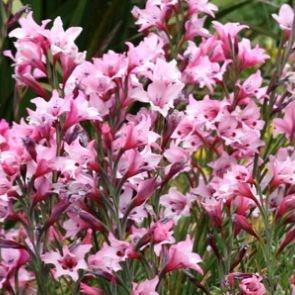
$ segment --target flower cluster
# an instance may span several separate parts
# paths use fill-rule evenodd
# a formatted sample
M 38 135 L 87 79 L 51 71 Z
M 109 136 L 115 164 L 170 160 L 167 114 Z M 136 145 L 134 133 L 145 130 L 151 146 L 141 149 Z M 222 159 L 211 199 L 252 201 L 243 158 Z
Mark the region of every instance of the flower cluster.
M 87 60 L 74 43 L 82 29 L 74 27 L 64 30 L 61 19 L 47 20 L 38 25 L 30 12 L 19 20 L 20 27 L 8 33 L 15 41 L 15 52 L 4 52 L 13 60 L 14 76 L 18 87 L 30 89 L 37 97 L 33 98 L 26 118 L 10 124 L 4 120 L 0 120 L 0 288 L 11 294 L 63 294 L 65 288 L 71 294 L 128 294 L 139 295 L 174 294 L 192 294 L 196 289 L 209 295 L 213 290 L 230 294 L 260 295 L 293 288 L 279 274 L 281 270 L 290 278 L 292 274 L 292 262 L 277 258 L 285 251 L 290 254 L 295 236 L 295 106 L 291 59 L 294 40 L 294 14 L 291 6 L 283 5 L 278 15 L 272 15 L 283 31 L 284 37 L 273 73 L 264 76 L 263 64 L 271 58 L 266 51 L 242 36 L 247 26 L 237 23 L 222 23 L 212 20 L 218 8 L 206 0 L 147 0 L 143 8 L 134 7 L 132 12 L 141 33 L 146 35 L 138 45 L 126 42 L 127 50 L 121 53 L 110 51 L 98 58 Z M 207 17 L 211 25 L 209 29 L 205 24 Z

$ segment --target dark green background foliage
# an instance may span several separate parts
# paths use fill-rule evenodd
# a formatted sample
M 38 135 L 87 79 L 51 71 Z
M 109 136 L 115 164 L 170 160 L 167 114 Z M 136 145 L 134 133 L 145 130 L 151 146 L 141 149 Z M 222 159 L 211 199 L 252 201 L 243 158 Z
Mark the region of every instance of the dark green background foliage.
M 141 0 L 23 0 L 22 3 L 29 6 L 34 12 L 34 16 L 39 22 L 43 19 L 53 19 L 57 16 L 61 16 L 65 26 L 79 26 L 83 27 L 83 32 L 78 40 L 78 44 L 81 50 L 87 50 L 88 54 L 88 58 L 92 56 L 99 56 L 109 49 L 120 51 L 124 50 L 126 41 L 138 42 L 141 36 L 137 32 L 130 11 L 134 5 L 144 6 L 145 1 Z M 236 21 L 247 24 L 252 28 L 244 34 L 256 42 L 259 42 L 271 52 L 278 41 L 278 29 L 271 17 L 271 13 L 277 12 L 279 6 L 283 3 L 287 3 L 292 4 L 292 1 L 272 0 L 216 0 L 212 2 L 219 6 L 219 11 L 215 17 L 220 21 Z M 9 60 L 1 57 L 0 60 L 0 117 L 10 120 L 19 119 L 14 117 L 14 109 L 19 108 L 21 116 L 23 115 L 28 101 L 32 94 L 28 93 L 20 101 L 18 93 L 16 93 L 12 76 L 11 64 Z M 5 40 L 1 50 L 13 48 L 11 40 Z M 1 11 L 3 21 L 3 11 Z

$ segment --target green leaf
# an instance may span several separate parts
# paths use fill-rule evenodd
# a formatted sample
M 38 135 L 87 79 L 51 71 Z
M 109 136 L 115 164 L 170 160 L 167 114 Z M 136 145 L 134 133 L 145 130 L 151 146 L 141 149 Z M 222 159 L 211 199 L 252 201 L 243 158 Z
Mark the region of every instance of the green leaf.
M 222 18 L 231 13 L 239 9 L 240 9 L 245 6 L 250 4 L 255 1 L 253 0 L 245 0 L 238 3 L 231 4 L 227 6 L 223 9 L 216 13 L 216 19 Z
M 88 0 L 82 0 L 84 1 L 79 1 L 78 5 L 77 5 L 70 22 L 71 25 L 76 25 L 80 23 L 83 17 L 83 15 L 85 11 L 86 5 L 87 7 Z

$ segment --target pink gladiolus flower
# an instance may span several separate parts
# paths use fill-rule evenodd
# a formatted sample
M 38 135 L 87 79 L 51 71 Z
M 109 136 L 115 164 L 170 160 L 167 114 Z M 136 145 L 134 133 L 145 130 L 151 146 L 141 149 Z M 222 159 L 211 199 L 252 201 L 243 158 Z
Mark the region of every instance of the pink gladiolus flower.
M 285 135 L 291 142 L 295 139 L 295 102 L 292 102 L 286 107 L 283 118 L 277 118 L 273 120 L 273 123 L 275 128 L 275 132 L 276 134 L 281 133 Z
M 7 267 L 10 271 L 18 269 L 19 267 L 23 265 L 30 260 L 30 259 L 29 255 L 27 251 L 23 249 L 17 249 L 7 248 L 3 248 L 5 249 L 1 249 L 1 264 Z
M 288 149 L 284 148 L 281 148 L 277 153 L 275 156 L 270 156 L 269 167 L 269 177 L 271 181 L 271 186 L 276 187 L 284 183 L 295 184 L 295 171 L 294 167 L 295 163 L 295 154 L 290 154 Z
M 240 282 L 239 286 L 244 295 L 264 295 L 266 294 L 266 290 L 265 287 L 261 281 L 262 281 L 262 278 L 258 276 L 254 275 L 251 277 L 245 278 Z
M 160 294 L 156 292 L 156 287 L 159 281 L 159 279 L 156 275 L 156 277 L 150 280 L 146 280 L 142 282 L 132 284 L 133 289 L 132 291 L 132 295 L 156 295 Z
M 125 152 L 121 158 L 119 162 L 118 170 L 121 176 L 123 176 L 123 175 L 128 178 L 145 171 L 149 171 L 155 168 L 158 164 L 160 162 L 161 156 L 157 154 L 153 153 L 152 153 L 150 148 L 146 147 L 145 149 L 140 152 L 137 151 L 132 149 Z
M 287 4 L 283 4 L 280 8 L 278 16 L 277 14 L 272 14 L 273 18 L 277 21 L 280 26 L 280 28 L 288 33 L 291 31 L 293 23 L 294 16 L 294 12 L 292 8 L 292 7 Z
M 136 196 L 134 198 L 131 203 L 135 205 L 133 206 L 139 206 L 141 205 L 151 197 L 155 190 L 157 186 L 156 180 L 155 178 L 151 178 L 143 181 L 139 183 Z
M 234 214 L 233 218 L 234 232 L 235 237 L 242 229 L 249 233 L 250 234 L 254 236 L 258 239 L 259 239 L 259 237 L 254 230 L 252 226 L 249 222 L 247 218 L 245 216 L 238 214 Z
M 136 254 L 133 250 L 133 248 L 131 244 L 127 242 L 118 240 L 111 234 L 109 238 L 110 240 L 110 245 L 104 243 L 101 249 L 93 255 L 89 256 L 88 260 L 88 264 L 91 270 L 99 274 L 108 274 L 113 276 L 113 273 L 118 271 L 122 269 L 120 263 L 124 261 L 129 257 L 135 258 Z
M 133 16 L 137 19 L 136 24 L 140 26 L 140 27 L 139 31 L 143 31 L 148 29 L 152 27 L 155 27 L 159 29 L 164 29 L 165 27 L 165 20 L 167 15 L 174 6 L 176 5 L 177 1 L 173 0 L 166 1 L 166 2 L 162 1 L 152 0 L 147 0 L 146 3 L 145 9 L 139 9 L 138 7 L 134 7 L 132 11 Z
M 20 39 L 31 38 L 35 38 L 37 37 L 44 32 L 45 28 L 50 21 L 51 20 L 43 20 L 41 26 L 40 26 L 34 21 L 32 12 L 31 12 L 26 16 L 21 18 L 19 21 L 21 28 L 17 28 L 10 32 L 9 36 L 12 37 Z
M 139 73 L 144 72 L 146 63 L 148 60 L 153 62 L 159 58 L 164 58 L 164 49 L 163 51 L 164 41 L 160 37 L 153 33 L 151 33 L 141 41 L 136 47 L 131 43 L 127 41 L 128 50 L 127 54 L 128 58 L 129 69 L 133 72 Z
M 283 240 L 280 245 L 278 250 L 277 253 L 279 253 L 285 249 L 288 245 L 292 244 L 295 240 L 295 228 L 291 229 L 286 233 L 286 234 Z
M 248 39 L 243 38 L 241 42 L 239 42 L 238 47 L 238 56 L 240 64 L 241 69 L 245 69 L 261 64 L 263 64 L 269 57 L 265 52 L 265 50 L 261 48 L 257 45 L 256 47 L 252 49 L 250 40 Z
M 69 53 L 73 50 L 76 50 L 76 46 L 74 42 L 76 38 L 81 34 L 82 28 L 78 27 L 72 27 L 64 31 L 62 21 L 60 17 L 57 17 L 54 21 L 51 30 L 46 30 L 42 33 L 46 37 L 50 44 L 52 52 L 54 55 L 60 53 Z
M 89 252 L 93 245 L 80 245 L 71 250 L 66 246 L 64 246 L 61 253 L 55 251 L 51 251 L 43 254 L 42 259 L 46 264 L 50 264 L 54 265 L 54 269 L 53 273 L 55 278 L 58 278 L 62 276 L 70 276 L 74 281 L 78 281 L 78 271 L 81 269 L 87 270 L 87 265 L 85 261 L 85 255 Z
M 195 38 L 196 36 L 205 37 L 209 37 L 210 35 L 209 31 L 208 30 L 204 28 L 204 23 L 206 19 L 206 17 L 198 18 L 198 16 L 194 15 L 193 15 L 191 19 L 188 20 L 185 24 L 186 33 L 184 38 L 187 40 L 191 40 Z
M 203 54 L 200 48 L 196 47 L 196 45 L 190 41 L 188 47 L 184 53 L 184 57 L 188 57 L 188 63 L 185 69 L 182 74 L 183 76 L 183 82 L 191 84 L 198 84 L 202 88 L 206 86 L 213 93 L 213 86 L 218 81 L 222 80 L 222 76 L 226 69 L 226 63 L 222 67 L 216 62 L 210 60 L 209 56 Z
M 156 223 L 151 227 L 150 231 L 152 234 L 152 239 L 154 243 L 161 243 L 166 242 L 164 243 L 174 242 L 174 238 L 172 237 L 173 229 L 175 224 L 172 220 L 166 221 L 168 220 L 164 220 Z
M 55 89 L 52 93 L 52 97 L 48 100 L 44 100 L 43 98 L 39 97 L 32 100 L 32 101 L 36 106 L 36 110 L 34 111 L 28 109 L 29 117 L 28 117 L 30 124 L 38 126 L 39 125 L 47 124 L 51 125 L 58 117 L 59 116 L 64 113 L 69 112 L 70 108 L 69 101 L 65 100 L 66 99 L 61 98 L 56 90 Z
M 188 216 L 190 211 L 191 203 L 192 201 L 189 195 L 184 195 L 177 190 L 176 188 L 172 187 L 167 194 L 161 196 L 160 203 L 163 206 L 164 210 L 164 216 L 170 218 L 177 220 L 182 217 L 184 216 Z
M 67 129 L 76 124 L 83 121 L 90 120 L 96 120 L 101 121 L 101 116 L 96 108 L 93 107 L 89 105 L 89 103 L 86 99 L 82 92 L 79 92 L 79 94 L 75 99 L 69 98 L 70 108 L 69 112 L 67 114 L 65 124 L 65 129 Z
M 0 195 L 0 222 L 4 222 L 13 212 L 12 211 L 12 207 L 6 194 L 2 195 Z
M 121 128 L 117 135 L 117 138 L 113 142 L 113 147 L 116 152 L 120 149 L 123 151 L 144 146 L 148 144 L 154 143 L 160 136 L 154 132 L 150 130 L 152 126 L 151 118 L 147 116 L 142 116 L 142 120 L 137 124 L 134 122 L 129 122 Z
M 239 24 L 240 23 L 232 23 L 222 24 L 216 21 L 212 22 L 217 33 L 218 38 L 222 41 L 222 46 L 224 53 L 225 57 L 230 57 L 231 55 L 231 49 L 236 45 L 237 41 L 238 33 L 243 30 L 247 28 L 248 28 L 248 26 Z M 229 43 L 231 42 L 232 44 Z
M 239 85 L 240 88 L 238 96 L 238 104 L 248 104 L 251 102 L 251 98 L 255 97 L 255 98 L 259 99 L 259 100 L 265 96 L 266 91 L 265 87 L 261 87 L 263 80 L 262 75 L 261 77 L 261 73 L 258 69 L 258 71 L 247 78 L 243 83 L 243 84 Z
M 218 9 L 217 6 L 209 2 L 207 1 L 209 0 L 187 0 L 189 8 L 189 12 L 191 15 L 197 12 L 198 13 L 205 13 L 213 17 L 214 17 L 214 13 L 219 10 Z
M 279 278 L 272 278 L 267 259 L 276 259 L 272 272 L 286 268 L 286 274 L 293 270 L 291 264 L 282 259 L 283 252 L 295 239 L 294 221 L 295 197 L 295 92 L 294 55 L 292 45 L 284 41 L 279 49 L 278 62 L 259 68 L 269 57 L 266 51 L 240 35 L 247 26 L 241 24 L 212 22 L 217 7 L 208 0 L 146 0 L 141 7 L 135 7 L 132 12 L 143 39 L 136 44 L 126 43 L 126 50 L 119 53 L 110 50 L 100 56 L 85 60 L 86 52 L 80 52 L 75 43 L 82 29 L 78 27 L 64 28 L 61 18 L 39 24 L 34 21 L 32 13 L 10 11 L 12 1 L 4 1 L 4 26 L 14 43 L 15 50 L 3 52 L 11 59 L 16 83 L 16 102 L 20 101 L 27 88 L 38 96 L 30 100 L 26 115 L 17 122 L 0 121 L 0 294 L 70 293 L 75 291 L 88 295 L 123 293 L 135 295 L 157 295 L 166 292 L 174 272 L 182 271 L 186 274 L 178 281 L 177 291 L 195 286 L 206 293 L 213 291 L 218 271 L 212 270 L 218 263 L 222 266 L 225 254 L 227 274 L 218 289 L 228 293 L 237 292 L 241 295 L 263 295 L 274 290 L 284 292 L 291 288 Z M 275 18 L 286 37 L 290 37 L 294 16 L 291 6 L 284 4 Z M 268 230 L 263 222 L 257 232 L 251 220 L 261 214 L 272 228 L 278 224 L 279 241 L 270 240 L 268 245 L 259 242 Z M 260 265 L 269 281 L 268 291 L 259 275 L 239 272 L 242 263 L 250 269 Z M 194 250 L 201 248 L 207 275 L 201 283 L 193 275 L 193 270 L 203 275 L 202 258 Z M 276 249 L 275 257 L 258 256 L 257 242 L 263 253 L 269 253 L 262 247 Z M 248 239 L 247 235 L 254 236 L 248 246 L 230 247 Z M 18 118 L 22 114 L 16 104 L 12 114 Z M 9 33 L 11 27 L 18 19 L 20 26 Z M 74 290 L 68 280 L 75 283 Z
M 202 202 L 202 205 L 208 214 L 213 225 L 217 227 L 217 228 L 221 228 L 222 226 L 222 211 L 223 205 L 221 201 L 217 201 L 216 199 L 208 199 L 210 198 L 206 199 Z
M 195 270 L 201 274 L 204 274 L 202 269 L 198 264 L 203 261 L 202 260 L 198 254 L 192 252 L 193 244 L 192 240 L 188 235 L 186 239 L 186 240 L 171 246 L 169 249 L 167 260 L 167 264 L 165 266 L 163 270 L 163 272 L 169 272 L 174 270 L 183 269 L 191 269 Z
M 167 116 L 169 110 L 174 107 L 174 102 L 180 95 L 184 85 L 180 80 L 180 73 L 176 65 L 176 61 L 174 60 L 168 63 L 161 59 L 157 59 L 156 63 L 153 69 L 153 74 L 147 76 L 153 81 L 149 85 L 146 92 L 141 86 L 132 90 L 131 95 L 132 98 L 139 101 L 149 103 L 151 104 L 151 109 L 160 113 L 165 117 Z
M 74 42 L 77 37 L 83 29 L 74 27 L 70 28 L 65 32 L 60 17 L 55 19 L 52 27 L 50 30 L 46 28 L 50 20 L 43 21 L 40 27 L 33 19 L 32 13 L 30 13 L 25 17 L 21 18 L 19 21 L 21 28 L 14 29 L 8 36 L 17 38 L 15 45 L 17 51 L 14 57 L 12 56 L 11 52 L 4 53 L 15 61 L 15 77 L 18 83 L 19 84 L 28 86 L 33 89 L 36 93 L 42 97 L 47 97 L 47 93 L 43 87 L 38 81 L 39 78 L 47 77 L 46 59 L 48 58 L 48 51 L 50 50 L 55 62 L 59 60 L 62 66 L 63 80 L 65 82 L 75 67 L 85 59 L 85 53 L 80 53 Z
M 279 205 L 276 212 L 276 218 L 280 219 L 284 217 L 285 217 L 287 222 L 291 222 L 295 221 L 295 194 L 291 194 L 284 197 L 279 204 Z

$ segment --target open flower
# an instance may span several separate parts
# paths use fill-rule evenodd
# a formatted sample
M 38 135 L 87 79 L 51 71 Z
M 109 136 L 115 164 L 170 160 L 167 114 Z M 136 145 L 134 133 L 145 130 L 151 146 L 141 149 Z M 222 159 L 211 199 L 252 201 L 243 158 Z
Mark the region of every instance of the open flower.
M 156 277 L 150 280 L 146 280 L 142 282 L 132 284 L 133 289 L 132 291 L 132 295 L 156 295 L 160 294 L 156 292 L 156 287 L 159 281 L 159 279 L 156 275 Z
M 164 213 L 165 217 L 169 217 L 174 219 L 177 220 L 182 217 L 184 216 L 188 216 L 189 214 L 192 200 L 190 198 L 188 194 L 184 195 L 177 190 L 177 189 L 173 187 L 169 190 L 168 194 L 161 196 L 160 203 L 163 207 L 164 209 Z
M 294 17 L 294 12 L 292 8 L 292 7 L 287 4 L 283 4 L 280 9 L 278 15 L 276 14 L 272 14 L 273 18 L 277 21 L 280 26 L 281 29 L 285 31 L 290 32 L 291 31 Z
M 69 276 L 75 281 L 77 281 L 79 277 L 78 272 L 81 269 L 87 270 L 87 265 L 85 260 L 85 256 L 91 249 L 92 245 L 87 244 L 83 245 L 80 245 L 70 250 L 67 246 L 64 246 L 61 252 L 52 251 L 48 252 L 42 255 L 42 259 L 46 264 L 50 264 L 54 265 L 53 275 L 56 279 L 62 276 Z
M 273 122 L 275 129 L 275 133 L 278 134 L 284 134 L 291 142 L 295 140 L 295 101 L 294 101 L 287 106 L 284 113 L 284 117 L 281 119 L 282 118 L 277 118 L 273 120 Z
M 200 256 L 196 253 L 192 253 L 193 246 L 193 242 L 189 235 L 186 239 L 187 240 L 180 242 L 179 242 L 173 245 L 169 248 L 167 262 L 163 270 L 164 273 L 180 269 L 191 269 L 195 270 L 201 274 L 203 274 L 203 271 L 199 264 L 202 260 Z
M 254 275 L 253 276 L 246 278 L 242 279 L 239 285 L 240 288 L 243 293 L 243 295 L 262 295 L 266 294 L 266 290 L 265 287 L 261 281 L 262 281 L 262 278 L 260 276 Z

